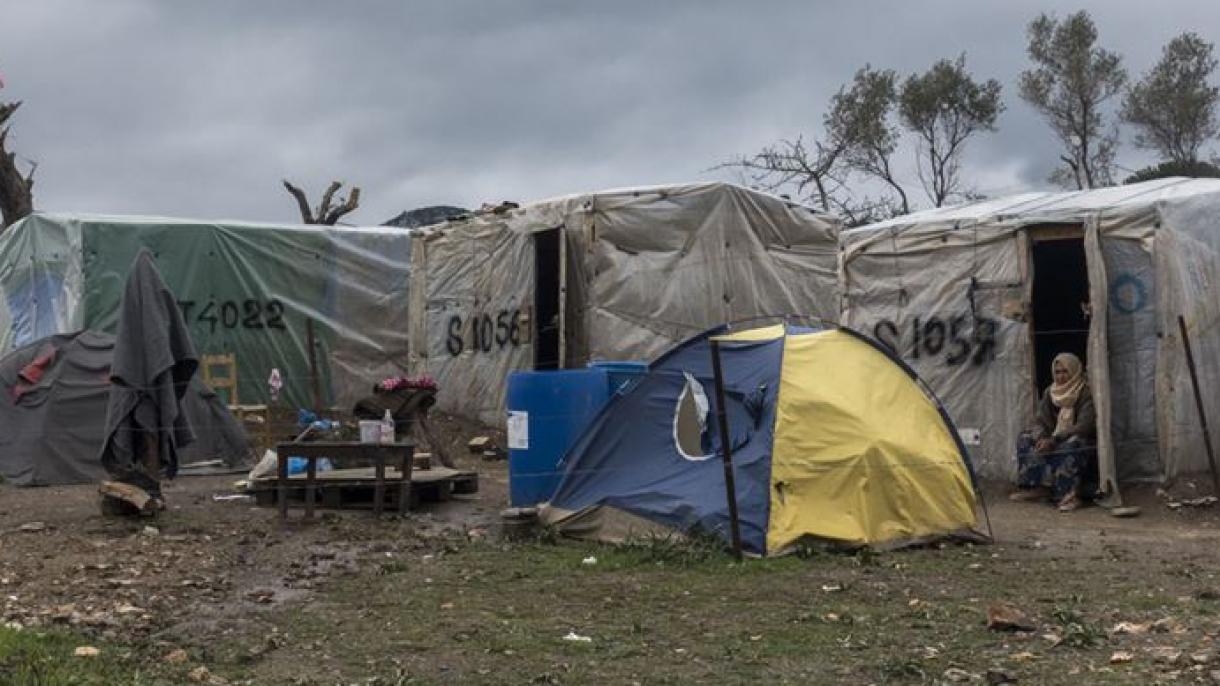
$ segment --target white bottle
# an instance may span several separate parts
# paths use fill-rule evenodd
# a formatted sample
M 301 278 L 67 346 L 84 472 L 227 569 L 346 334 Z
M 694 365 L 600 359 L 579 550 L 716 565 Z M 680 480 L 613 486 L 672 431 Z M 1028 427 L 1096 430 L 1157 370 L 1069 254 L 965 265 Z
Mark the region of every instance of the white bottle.
M 380 442 L 385 444 L 394 443 L 396 438 L 395 423 L 390 411 L 387 408 L 381 422 L 381 429 Z

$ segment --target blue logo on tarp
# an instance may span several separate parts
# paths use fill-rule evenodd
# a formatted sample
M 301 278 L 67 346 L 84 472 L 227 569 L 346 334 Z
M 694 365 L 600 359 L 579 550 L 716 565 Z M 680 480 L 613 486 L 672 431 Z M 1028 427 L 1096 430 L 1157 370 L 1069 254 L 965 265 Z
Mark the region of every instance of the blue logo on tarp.
M 1109 293 L 1111 306 L 1120 313 L 1127 314 L 1132 314 L 1141 310 L 1147 305 L 1148 297 L 1147 287 L 1141 279 L 1130 273 L 1123 273 L 1112 281 Z

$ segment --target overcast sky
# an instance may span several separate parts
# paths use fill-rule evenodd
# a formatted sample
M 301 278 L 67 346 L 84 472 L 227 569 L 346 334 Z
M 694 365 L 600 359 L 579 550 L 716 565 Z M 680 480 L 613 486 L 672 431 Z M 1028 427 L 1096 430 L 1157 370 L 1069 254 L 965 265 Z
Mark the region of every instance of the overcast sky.
M 734 178 L 733 173 L 709 168 L 783 137 L 817 133 L 828 98 L 864 63 L 908 73 L 964 51 L 976 77 L 1000 79 L 1008 108 L 999 121 L 1000 131 L 972 142 L 964 162 L 968 185 L 991 196 L 1044 187 L 1057 147 L 1046 125 L 1016 95 L 1016 77 L 1026 66 L 1025 25 L 1040 12 L 1091 11 L 1104 46 L 1120 53 L 1133 76 L 1148 70 L 1169 38 L 1190 29 L 1211 41 L 1220 40 L 1220 1 L 1075 3 L 954 1 L 632 2 L 292 1 L 0 0 L 0 98 L 26 101 L 13 122 L 9 147 L 38 163 L 35 205 L 41 210 L 295 221 L 295 204 L 278 184 L 282 177 L 304 184 L 313 199 L 332 178 L 361 186 L 362 206 L 348 221 L 375 225 L 405 209 L 438 203 L 474 207 L 485 201 L 528 200 L 613 187 Z M 1147 159 L 1125 145 L 1119 163 L 1137 167 Z M 904 158 L 901 166 L 913 184 L 914 163 Z

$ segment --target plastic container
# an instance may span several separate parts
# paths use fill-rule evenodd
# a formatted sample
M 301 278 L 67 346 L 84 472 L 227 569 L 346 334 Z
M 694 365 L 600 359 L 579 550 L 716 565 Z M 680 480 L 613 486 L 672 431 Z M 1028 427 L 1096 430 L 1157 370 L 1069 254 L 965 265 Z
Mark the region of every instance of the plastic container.
M 617 393 L 622 394 L 629 392 L 648 371 L 648 363 L 635 361 L 618 361 L 598 360 L 587 363 L 589 368 L 603 369 L 607 374 L 609 386 L 609 394 L 613 395 Z
M 374 420 L 360 420 L 359 425 L 360 439 L 361 443 L 381 443 L 381 438 L 382 422 Z
M 396 425 L 392 415 L 389 409 L 387 409 L 381 421 L 380 432 L 380 443 L 387 444 L 393 444 L 396 440 Z
M 548 500 L 554 493 L 562 477 L 559 465 L 569 447 L 576 441 L 610 397 L 606 371 L 599 368 L 583 369 L 533 372 L 519 371 L 511 373 L 508 378 L 506 404 L 508 411 L 509 486 L 510 505 L 517 507 L 529 507 Z

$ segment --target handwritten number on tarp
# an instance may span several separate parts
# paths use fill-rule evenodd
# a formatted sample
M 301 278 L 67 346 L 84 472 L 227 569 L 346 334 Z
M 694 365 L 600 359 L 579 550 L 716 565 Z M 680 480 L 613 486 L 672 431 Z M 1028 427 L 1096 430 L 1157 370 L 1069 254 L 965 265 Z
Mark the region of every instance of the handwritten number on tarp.
M 970 326 L 971 316 L 957 315 L 947 319 L 934 315 L 925 319 L 921 317 L 912 318 L 908 327 L 903 327 L 893 321 L 883 320 L 876 323 L 872 332 L 875 339 L 892 350 L 910 359 L 917 360 L 925 357 L 937 359 L 950 366 L 957 366 L 969 361 L 974 365 L 980 365 L 994 359 L 997 342 L 998 325 L 996 321 L 984 317 L 975 318 L 972 331 Z M 909 347 L 903 347 L 903 328 L 909 331 Z
M 214 333 L 220 328 L 231 330 L 239 329 L 260 330 L 265 329 L 282 330 L 286 328 L 283 320 L 284 307 L 282 302 L 275 299 L 264 302 L 253 299 L 247 299 L 240 302 L 233 300 L 218 301 L 210 300 L 201 304 L 191 300 L 179 301 L 179 305 L 188 324 L 197 324 L 206 325 L 209 333 Z
M 520 346 L 522 341 L 521 326 L 522 315 L 519 309 L 510 310 L 506 309 L 497 312 L 494 317 L 488 313 L 477 313 L 464 320 L 461 314 L 453 314 L 448 320 L 446 329 L 447 335 L 445 345 L 447 352 L 452 356 L 457 356 L 467 349 L 475 353 L 489 353 L 494 350 Z

